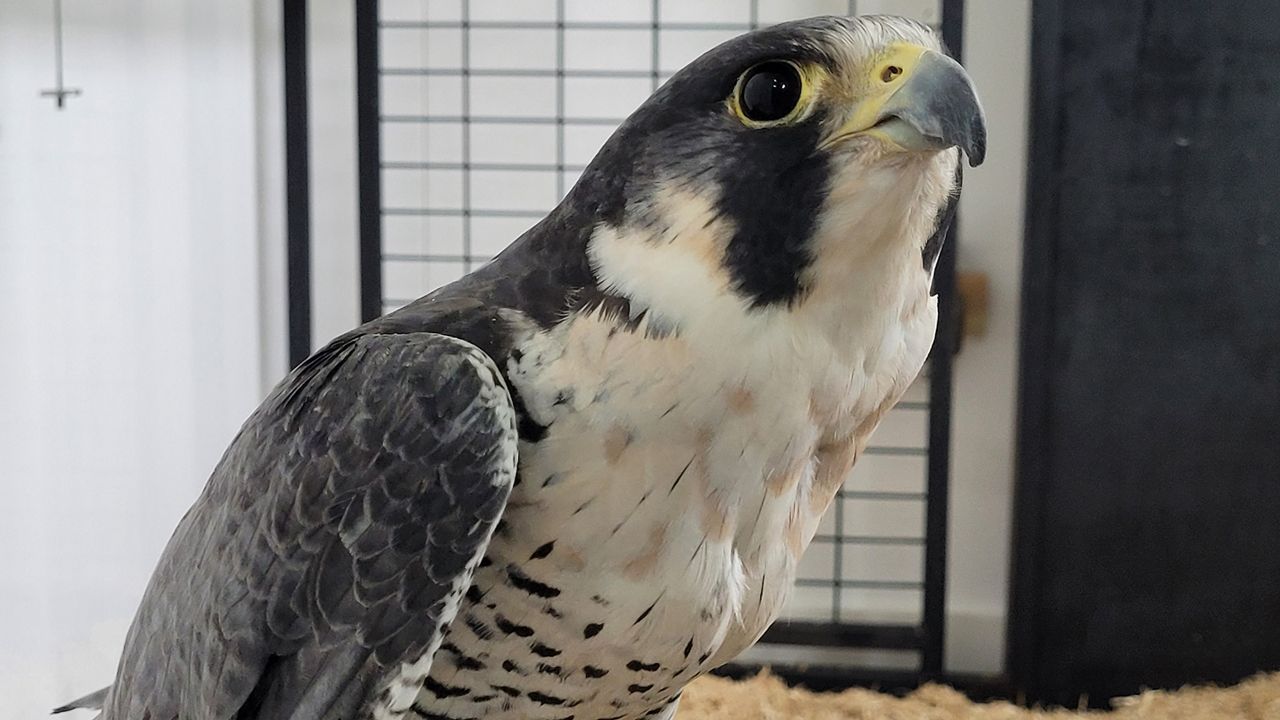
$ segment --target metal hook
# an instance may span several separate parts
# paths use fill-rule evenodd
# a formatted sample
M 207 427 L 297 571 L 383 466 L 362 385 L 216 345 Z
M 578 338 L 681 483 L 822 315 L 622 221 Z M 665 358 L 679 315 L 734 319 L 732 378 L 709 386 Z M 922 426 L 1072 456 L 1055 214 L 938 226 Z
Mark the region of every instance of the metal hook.
M 54 8 L 55 52 L 56 76 L 56 88 L 40 91 L 41 97 L 53 97 L 58 109 L 64 109 L 66 98 L 80 95 L 82 91 L 78 88 L 69 88 L 64 85 L 63 76 L 62 7 L 62 0 L 53 0 Z

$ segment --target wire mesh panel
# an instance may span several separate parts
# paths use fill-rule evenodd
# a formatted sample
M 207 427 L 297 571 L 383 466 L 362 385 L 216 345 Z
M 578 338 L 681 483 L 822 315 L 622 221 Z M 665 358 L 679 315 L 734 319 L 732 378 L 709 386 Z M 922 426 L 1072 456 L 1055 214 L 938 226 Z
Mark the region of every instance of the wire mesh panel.
M 366 315 L 390 311 L 482 265 L 542 217 L 562 198 L 615 127 L 672 73 L 709 48 L 735 35 L 775 22 L 821 14 L 893 13 L 938 25 L 944 10 L 941 0 L 610 0 L 383 0 L 377 4 L 357 2 L 357 12 L 365 14 L 360 74 L 366 87 L 361 104 L 363 234 L 378 233 L 362 267 L 381 291 L 365 302 Z M 924 653 L 919 668 L 940 666 L 941 574 L 937 566 L 944 554 L 929 552 L 930 544 L 945 542 L 936 517 L 929 518 L 930 491 L 945 490 L 945 462 L 941 478 L 930 477 L 929 437 L 938 425 L 929 382 L 921 380 L 886 418 L 829 512 L 802 563 L 792 600 L 766 641 L 791 644 L 858 645 Z M 925 612 L 933 595 L 934 613 Z

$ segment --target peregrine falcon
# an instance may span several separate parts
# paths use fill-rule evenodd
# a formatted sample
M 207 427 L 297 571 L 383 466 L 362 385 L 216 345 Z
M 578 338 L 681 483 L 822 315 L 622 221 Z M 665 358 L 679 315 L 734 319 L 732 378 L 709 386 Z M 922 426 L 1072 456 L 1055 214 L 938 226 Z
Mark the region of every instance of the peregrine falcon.
M 66 707 L 102 707 L 105 720 L 398 719 L 613 720 L 674 717 L 682 687 L 748 648 L 779 614 L 818 522 L 881 418 L 917 376 L 932 344 L 938 314 L 931 275 L 958 196 L 961 153 L 977 166 L 985 151 L 985 121 L 971 81 L 927 26 L 895 17 L 824 17 L 777 25 L 724 42 L 674 75 L 617 129 L 560 205 L 484 268 L 329 343 L 289 374 L 245 423 L 164 551 L 131 627 L 113 685 Z

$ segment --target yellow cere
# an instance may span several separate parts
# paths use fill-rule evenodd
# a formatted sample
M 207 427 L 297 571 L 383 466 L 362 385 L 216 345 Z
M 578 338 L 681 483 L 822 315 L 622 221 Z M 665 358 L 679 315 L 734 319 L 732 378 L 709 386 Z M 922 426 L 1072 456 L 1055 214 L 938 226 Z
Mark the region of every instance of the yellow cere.
M 875 125 L 885 104 L 893 94 L 912 74 L 921 57 L 929 50 L 919 45 L 899 42 L 889 46 L 885 52 L 876 58 L 868 75 L 866 95 L 859 104 L 854 114 L 836 135 L 841 136 L 864 131 Z

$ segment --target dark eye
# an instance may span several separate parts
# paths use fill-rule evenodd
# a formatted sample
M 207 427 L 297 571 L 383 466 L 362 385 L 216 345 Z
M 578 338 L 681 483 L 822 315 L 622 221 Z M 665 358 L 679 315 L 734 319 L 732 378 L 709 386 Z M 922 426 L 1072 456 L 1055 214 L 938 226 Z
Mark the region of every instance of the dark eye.
M 744 118 L 757 122 L 769 122 L 783 119 L 795 109 L 802 96 L 802 80 L 796 68 L 788 62 L 772 61 L 755 66 L 744 75 L 739 90 L 739 105 Z

